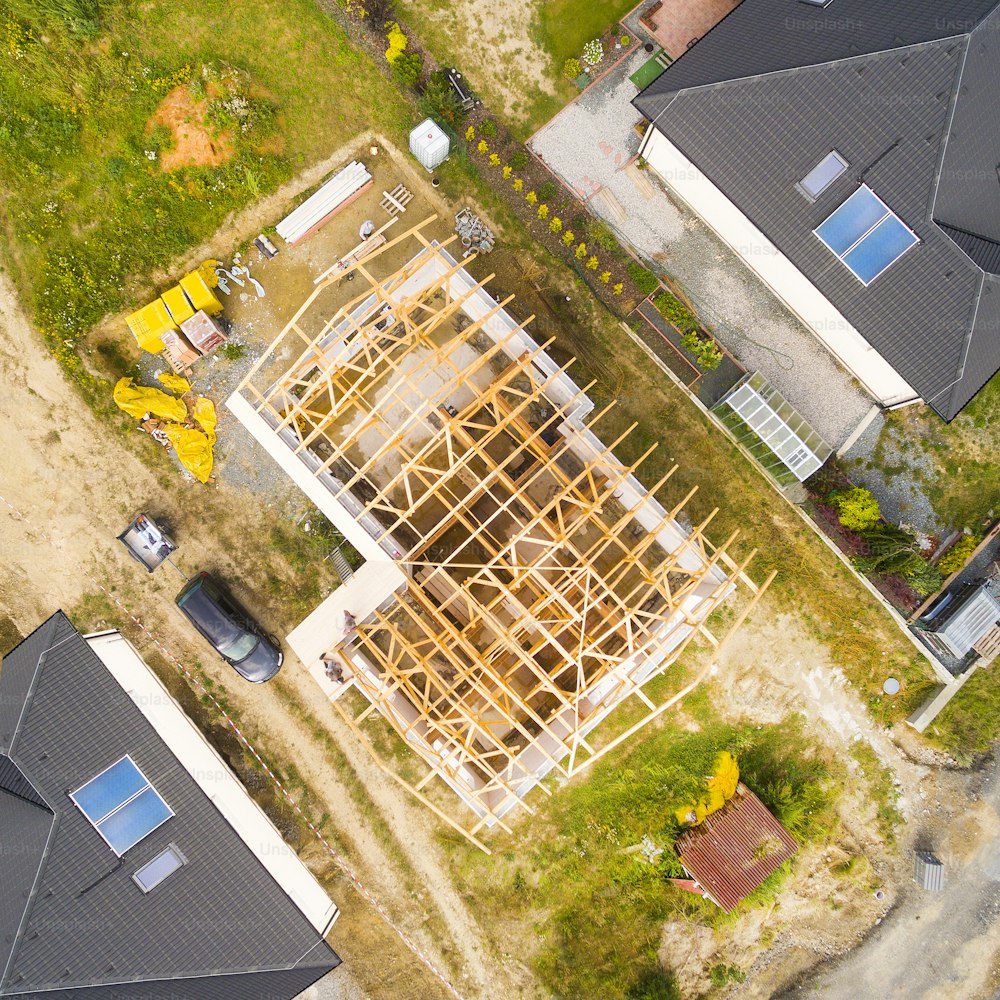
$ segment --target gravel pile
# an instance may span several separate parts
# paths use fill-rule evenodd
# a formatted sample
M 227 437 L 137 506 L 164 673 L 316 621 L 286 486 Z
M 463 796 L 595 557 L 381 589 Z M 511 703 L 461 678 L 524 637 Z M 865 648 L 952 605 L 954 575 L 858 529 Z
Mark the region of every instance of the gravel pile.
M 810 331 L 800 324 L 727 246 L 695 216 L 674 204 L 660 187 L 657 176 L 650 170 L 644 175 L 657 186 L 653 197 L 646 199 L 623 168 L 638 151 L 640 139 L 633 127 L 639 116 L 630 103 L 637 90 L 628 78 L 648 57 L 641 49 L 566 109 L 532 140 L 532 147 L 578 194 L 645 258 L 654 260 L 685 289 L 703 320 L 748 370 L 760 370 L 834 449 L 843 443 L 868 412 L 873 401 L 847 371 L 843 370 Z M 623 223 L 610 218 L 601 200 L 590 200 L 603 186 L 613 195 L 628 216 Z

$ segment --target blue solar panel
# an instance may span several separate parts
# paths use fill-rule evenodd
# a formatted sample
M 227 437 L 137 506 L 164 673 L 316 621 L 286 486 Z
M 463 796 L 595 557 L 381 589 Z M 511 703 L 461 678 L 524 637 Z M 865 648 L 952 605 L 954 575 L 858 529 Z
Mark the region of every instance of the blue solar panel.
M 131 759 L 127 755 L 106 769 L 71 795 L 72 799 L 118 855 L 123 854 L 174 814 Z
M 890 214 L 842 258 L 845 264 L 867 285 L 887 268 L 917 241 L 917 237 L 897 218 Z
M 121 855 L 172 816 L 172 812 L 163 800 L 152 787 L 147 787 L 144 791 L 112 813 L 96 826 L 117 855 Z
M 834 253 L 841 256 L 847 251 L 874 226 L 889 213 L 888 208 L 874 194 L 869 188 L 862 186 L 847 199 L 814 231 Z
M 95 824 L 106 816 L 114 809 L 147 786 L 148 782 L 129 757 L 124 757 L 74 793 L 72 797 L 91 822 Z

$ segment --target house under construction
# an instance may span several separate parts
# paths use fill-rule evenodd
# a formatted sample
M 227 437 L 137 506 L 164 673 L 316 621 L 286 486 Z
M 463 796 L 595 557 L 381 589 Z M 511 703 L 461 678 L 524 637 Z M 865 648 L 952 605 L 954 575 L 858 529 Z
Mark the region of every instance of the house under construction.
M 552 358 L 506 310 L 512 297 L 497 302 L 447 249 L 424 234 L 433 217 L 368 255 L 352 269 L 364 291 L 332 316 L 323 299 L 343 274 L 323 280 L 229 401 L 228 407 L 362 554 L 366 564 L 289 636 L 289 641 L 366 743 L 360 721 L 376 709 L 429 767 L 427 775 L 410 789 L 453 825 L 422 789 L 439 776 L 477 815 L 466 835 L 496 823 L 548 774 L 572 775 L 667 708 L 694 685 L 653 695 L 648 690 L 697 634 L 718 645 L 705 620 L 738 587 L 746 590 L 734 628 L 763 591 L 727 553 L 709 543 L 704 532 L 715 512 L 688 531 L 677 520 L 690 494 L 668 511 L 654 497 L 668 476 L 648 491 L 634 475 L 652 449 L 630 464 L 615 456 L 630 430 L 601 437 L 614 404 L 600 409 Z M 594 727 L 630 697 L 639 703 L 624 732 L 595 742 Z M 374 277 L 387 250 L 414 248 L 408 263 L 388 277 Z M 326 681 L 318 657 L 336 648 L 343 662 L 346 685 Z M 353 686 L 368 702 L 356 718 L 340 695 Z

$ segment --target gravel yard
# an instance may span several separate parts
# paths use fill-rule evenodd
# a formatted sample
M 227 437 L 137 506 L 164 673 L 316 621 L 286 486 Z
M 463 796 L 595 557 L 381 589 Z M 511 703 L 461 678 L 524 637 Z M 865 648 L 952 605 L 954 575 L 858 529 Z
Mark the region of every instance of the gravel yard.
M 632 162 L 642 141 L 633 127 L 639 116 L 630 103 L 637 90 L 628 78 L 649 56 L 641 49 L 573 102 L 531 140 L 530 146 L 569 187 L 644 257 L 655 260 L 685 290 L 703 320 L 748 370 L 760 370 L 835 449 L 844 442 L 868 412 L 873 401 L 807 330 L 779 302 L 726 245 L 696 217 L 670 200 L 651 171 L 639 171 Z

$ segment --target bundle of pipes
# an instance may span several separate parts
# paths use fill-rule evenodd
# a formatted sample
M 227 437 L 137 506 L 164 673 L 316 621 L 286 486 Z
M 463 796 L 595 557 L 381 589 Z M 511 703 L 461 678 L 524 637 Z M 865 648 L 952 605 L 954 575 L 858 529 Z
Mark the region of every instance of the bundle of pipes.
M 318 229 L 333 215 L 348 204 L 372 183 L 372 176 L 364 165 L 357 161 L 353 161 L 320 187 L 317 191 L 276 226 L 277 233 L 289 244 L 294 244 Z

